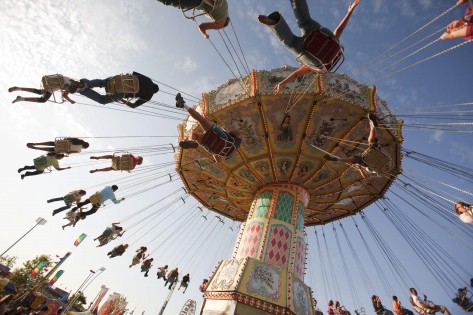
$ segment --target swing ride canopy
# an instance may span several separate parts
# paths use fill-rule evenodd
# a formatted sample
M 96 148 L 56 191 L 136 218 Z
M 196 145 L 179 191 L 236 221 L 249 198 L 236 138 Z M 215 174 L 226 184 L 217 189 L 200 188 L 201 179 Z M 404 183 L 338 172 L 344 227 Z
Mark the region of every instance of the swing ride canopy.
M 307 80 L 297 80 L 289 84 L 276 96 L 273 92 L 274 85 L 289 75 L 294 69 L 285 67 L 268 71 L 254 71 L 246 77 L 229 81 L 212 92 L 204 93 L 202 100 L 195 106 L 196 110 L 226 129 L 237 129 L 241 132 L 242 143 L 237 153 L 223 163 L 215 163 L 213 157 L 201 147 L 196 150 L 179 150 L 176 156 L 177 169 L 188 191 L 209 209 L 238 221 L 246 220 L 254 195 L 269 183 L 290 183 L 303 186 L 311 195 L 304 217 L 306 226 L 324 224 L 358 212 L 383 196 L 401 170 L 402 121 L 396 120 L 383 100 L 377 96 L 376 89 L 359 83 L 345 75 L 330 73 L 322 75 L 309 75 Z M 364 180 L 358 169 L 348 164 L 324 161 L 323 156 L 329 153 L 341 158 L 360 155 L 368 148 L 369 122 L 366 115 L 375 111 L 380 119 L 378 138 L 384 149 L 392 158 L 392 166 L 387 172 L 372 175 Z M 180 141 L 189 138 L 192 130 L 202 131 L 196 121 L 190 117 L 178 126 Z

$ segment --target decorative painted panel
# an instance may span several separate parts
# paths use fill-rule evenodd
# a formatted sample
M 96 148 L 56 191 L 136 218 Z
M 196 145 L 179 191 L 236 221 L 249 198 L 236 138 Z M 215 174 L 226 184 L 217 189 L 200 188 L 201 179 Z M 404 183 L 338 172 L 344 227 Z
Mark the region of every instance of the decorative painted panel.
M 295 276 L 302 280 L 303 280 L 305 268 L 306 245 L 304 238 L 298 237 L 296 241 L 296 255 L 295 259 L 294 272 Z
M 287 267 L 289 260 L 291 251 L 291 247 L 292 231 L 287 227 L 283 225 L 278 224 L 274 224 L 270 227 L 269 236 L 269 240 L 267 245 L 265 254 L 264 261 L 268 263 L 280 266 Z
M 266 298 L 276 301 L 279 299 L 280 293 L 280 282 L 281 269 L 271 265 L 255 261 L 251 275 L 249 280 L 246 286 L 248 293 L 256 293 Z
M 256 207 L 253 218 L 266 218 L 267 216 L 272 194 L 270 191 L 266 191 L 261 193 L 257 201 Z
M 296 229 L 302 232 L 303 232 L 304 226 L 304 211 L 305 209 L 303 204 L 299 204 L 297 219 L 296 224 Z
M 285 222 L 291 224 L 292 211 L 293 205 L 293 199 L 294 199 L 292 195 L 286 192 L 281 192 L 278 197 L 278 199 L 276 207 L 276 213 L 274 218 Z
M 251 257 L 256 258 L 256 257 L 260 243 L 263 230 L 264 224 L 263 222 L 258 222 L 254 222 L 248 223 L 243 234 L 238 251 L 236 258 L 240 258 Z

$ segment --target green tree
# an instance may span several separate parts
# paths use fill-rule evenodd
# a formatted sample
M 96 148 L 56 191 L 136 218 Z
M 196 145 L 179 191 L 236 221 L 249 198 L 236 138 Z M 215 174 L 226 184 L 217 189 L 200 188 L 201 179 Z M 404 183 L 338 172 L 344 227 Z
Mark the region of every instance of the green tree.
M 13 276 L 12 281 L 16 284 L 17 290 L 22 291 L 31 287 L 37 284 L 44 274 L 42 269 L 35 278 L 32 278 L 31 275 L 32 270 L 41 262 L 46 262 L 46 266 L 47 268 L 51 267 L 52 263 L 52 258 L 48 255 L 40 255 L 30 260 L 25 261 L 21 267 L 13 269 L 12 274 Z
M 17 256 L 9 256 L 5 255 L 5 256 L 0 257 L 0 263 L 10 268 L 13 268 L 14 264 L 15 265 L 18 258 Z
M 67 303 L 69 303 L 75 299 L 77 296 L 77 299 L 72 306 L 72 309 L 82 309 L 85 304 L 87 303 L 86 298 L 83 293 L 84 292 L 78 291 L 80 292 L 76 293 L 69 297 Z

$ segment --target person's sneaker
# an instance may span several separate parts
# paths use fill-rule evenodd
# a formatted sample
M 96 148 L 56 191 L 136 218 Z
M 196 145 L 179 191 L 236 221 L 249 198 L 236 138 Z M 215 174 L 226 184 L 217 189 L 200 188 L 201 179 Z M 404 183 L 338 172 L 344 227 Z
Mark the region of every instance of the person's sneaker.
M 53 216 L 60 212 L 61 211 L 55 210 L 52 212 L 52 216 Z
M 368 114 L 368 118 L 370 122 L 370 126 L 372 123 L 373 127 L 378 127 L 378 120 L 375 114 L 371 112 L 371 113 Z
M 21 179 L 23 180 L 25 176 L 26 175 L 21 175 Z
M 181 94 L 182 93 L 178 93 L 175 98 L 176 102 L 176 107 L 180 108 L 184 108 L 185 101 L 184 100 Z
M 95 170 L 90 170 L 89 173 L 95 173 L 97 171 Z
M 10 87 L 8 90 L 8 92 L 13 92 L 17 90 L 17 87 Z
M 339 159 L 333 156 L 331 156 L 327 154 L 323 156 L 324 160 L 329 161 L 339 161 Z
M 18 173 L 21 173 L 24 169 L 23 168 L 19 168 L 18 171 Z
M 180 142 L 179 145 L 182 149 L 194 149 L 198 148 L 198 143 L 194 141 L 185 140 Z
M 22 98 L 19 96 L 18 95 L 16 99 L 12 101 L 12 103 L 16 103 L 17 102 L 22 101 Z
M 47 200 L 47 203 L 51 203 L 53 201 L 51 200 Z

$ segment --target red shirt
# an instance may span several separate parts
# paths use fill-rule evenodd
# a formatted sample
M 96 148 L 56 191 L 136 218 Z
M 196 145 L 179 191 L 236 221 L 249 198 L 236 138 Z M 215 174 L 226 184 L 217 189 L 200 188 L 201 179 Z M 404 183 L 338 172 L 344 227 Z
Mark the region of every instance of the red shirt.
M 135 157 L 131 154 L 130 153 L 130 158 L 131 158 L 133 163 L 132 165 L 132 169 L 134 169 L 136 167 L 137 161 Z
M 472 7 L 473 6 L 469 5 L 465 13 L 464 18 L 468 21 L 470 21 L 466 27 L 466 37 L 465 35 L 464 39 L 467 40 L 473 39 L 473 17 L 471 16 L 472 12 Z

